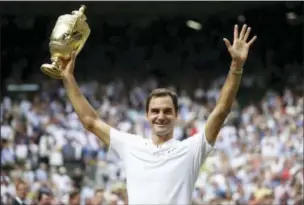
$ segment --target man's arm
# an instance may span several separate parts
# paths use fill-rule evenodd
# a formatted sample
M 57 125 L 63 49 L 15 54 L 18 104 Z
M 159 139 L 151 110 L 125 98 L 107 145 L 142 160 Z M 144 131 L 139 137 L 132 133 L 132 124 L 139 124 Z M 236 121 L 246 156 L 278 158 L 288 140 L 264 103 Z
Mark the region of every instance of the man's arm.
M 75 58 L 76 58 L 75 54 L 72 54 L 71 59 L 67 64 L 64 69 L 62 73 L 63 84 L 66 89 L 69 98 L 84 128 L 98 136 L 108 147 L 110 143 L 110 133 L 111 127 L 100 119 L 97 112 L 94 109 L 89 103 L 82 93 L 77 83 L 73 74 L 74 70 Z
M 239 36 L 238 33 L 238 28 L 235 24 L 234 31 L 234 41 L 232 46 L 226 38 L 224 41 L 230 54 L 232 58 L 232 62 L 230 68 L 227 78 L 221 90 L 221 93 L 217 103 L 214 109 L 208 118 L 205 127 L 205 133 L 207 141 L 212 145 L 214 145 L 218 134 L 225 120 L 229 113 L 236 96 L 239 86 L 241 80 L 241 76 L 243 71 L 243 66 L 247 58 L 249 48 L 256 39 L 255 35 L 248 43 L 246 42 L 249 36 L 251 28 L 244 25 Z
M 241 72 L 242 68 L 238 68 L 232 65 L 234 64 L 233 62 L 229 72 L 226 80 L 221 90 L 221 93 L 217 103 L 214 109 L 208 118 L 205 127 L 205 134 L 208 142 L 212 145 L 215 143 L 218 134 L 224 122 L 230 111 L 233 102 L 236 96 L 239 86 L 241 79 L 241 73 L 238 73 L 234 71 L 239 71 Z
M 97 112 L 95 111 L 81 92 L 79 86 L 78 86 L 74 76 L 70 75 L 63 78 L 64 85 L 66 89 L 69 98 L 84 128 L 93 133 L 97 136 L 108 146 L 110 142 L 110 131 L 111 127 L 100 119 Z

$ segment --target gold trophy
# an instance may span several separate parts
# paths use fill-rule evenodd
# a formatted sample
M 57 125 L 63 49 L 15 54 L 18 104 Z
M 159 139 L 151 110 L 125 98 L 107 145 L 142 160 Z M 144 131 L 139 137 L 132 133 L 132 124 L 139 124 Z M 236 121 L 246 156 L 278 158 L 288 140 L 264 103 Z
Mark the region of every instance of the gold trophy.
M 78 11 L 72 11 L 72 14 L 67 14 L 59 16 L 53 30 L 50 38 L 49 49 L 51 57 L 52 64 L 43 64 L 40 69 L 47 75 L 55 79 L 61 79 L 61 59 L 68 60 L 70 57 L 72 52 L 75 51 L 77 55 L 80 52 L 84 45 L 90 33 L 90 29 L 86 21 L 86 17 L 84 13 L 85 7 L 83 4 Z

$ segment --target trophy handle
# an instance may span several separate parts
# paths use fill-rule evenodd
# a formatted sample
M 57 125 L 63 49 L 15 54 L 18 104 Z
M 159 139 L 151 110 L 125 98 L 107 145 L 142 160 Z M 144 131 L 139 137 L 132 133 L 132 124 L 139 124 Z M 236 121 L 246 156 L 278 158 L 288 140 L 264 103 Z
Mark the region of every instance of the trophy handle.
M 72 27 L 74 28 L 77 24 L 79 19 L 83 19 L 86 20 L 86 17 L 84 13 L 86 8 L 85 4 L 84 6 L 83 4 L 79 9 L 78 11 L 73 11 L 72 14 L 77 15 L 76 21 L 74 21 L 74 23 Z
M 55 57 L 50 60 L 52 60 L 52 64 L 43 64 L 41 67 L 42 72 L 49 76 L 50 77 L 56 79 L 62 79 L 61 74 L 60 65 L 60 61 L 58 57 Z

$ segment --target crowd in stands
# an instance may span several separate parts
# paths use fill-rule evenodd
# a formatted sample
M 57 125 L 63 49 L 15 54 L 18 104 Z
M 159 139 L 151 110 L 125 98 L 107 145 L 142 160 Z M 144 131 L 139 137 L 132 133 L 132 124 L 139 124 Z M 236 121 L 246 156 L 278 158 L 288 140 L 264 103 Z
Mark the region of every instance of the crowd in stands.
M 24 183 L 28 184 L 28 191 L 27 200 L 34 201 L 40 192 L 64 203 L 69 203 L 70 193 L 79 193 L 79 199 L 89 204 L 87 200 L 97 200 L 95 194 L 102 193 L 107 203 L 112 200 L 121 205 L 125 199 L 124 172 L 123 165 L 117 157 L 114 152 L 106 150 L 102 143 L 92 134 L 85 131 L 79 122 L 69 103 L 65 99 L 64 90 L 58 89 L 59 97 L 55 99 L 48 99 L 49 94 L 42 92 L 36 95 L 33 100 L 24 99 L 17 102 L 8 97 L 4 98 L 2 103 L 1 138 L 1 196 L 4 204 L 19 191 L 15 184 Z M 199 204 L 211 202 L 237 201 L 241 204 L 247 203 L 258 204 L 271 200 L 279 201 L 286 200 L 290 205 L 302 199 L 303 177 L 303 97 L 286 88 L 282 95 L 269 91 L 261 101 L 241 108 L 236 103 L 225 125 L 221 131 L 214 151 L 202 167 L 193 197 L 195 203 Z M 129 92 L 129 105 L 125 99 L 119 98 L 120 104 L 112 99 L 119 96 L 119 89 L 123 90 L 123 83 L 114 83 L 106 86 L 103 101 L 99 102 L 91 96 L 91 101 L 99 105 L 99 112 L 103 119 L 120 130 L 141 135 L 145 137 L 150 137 L 150 130 L 145 119 L 145 110 L 136 108 L 143 100 L 148 93 L 158 83 L 151 81 Z M 181 140 L 194 134 L 203 127 L 205 121 L 212 109 L 219 90 L 204 90 L 198 89 L 193 93 L 196 98 L 192 99 L 186 93 L 180 94 L 180 119 L 175 131 L 174 138 Z M 94 91 L 94 84 L 81 85 L 83 90 L 90 100 L 90 91 Z M 205 98 L 208 103 L 204 106 L 198 103 L 200 98 Z M 67 163 L 75 162 L 68 171 Z M 117 91 L 113 95 L 112 90 Z
M 264 18 L 263 22 L 267 25 L 257 23 L 266 14 L 261 11 L 261 17 L 251 18 L 253 30 L 258 33 L 258 44 L 249 55 L 248 62 L 245 67 L 240 92 L 220 133 L 213 151 L 202 167 L 193 194 L 193 204 L 248 204 L 252 205 L 269 204 L 299 205 L 303 203 L 304 173 L 303 160 L 304 90 L 301 53 L 298 35 L 298 26 L 292 26 L 282 22 Z M 40 72 L 39 67 L 49 57 L 47 45 L 47 30 L 37 18 L 35 28 L 46 34 L 29 40 L 30 44 L 17 42 L 11 47 L 7 46 L 0 54 L 7 60 L 3 65 L 8 67 L 5 83 L 26 81 L 39 84 L 40 88 L 37 92 L 1 93 L 1 204 L 12 204 L 15 200 L 20 203 L 45 205 L 49 204 L 118 205 L 127 204 L 124 166 L 113 150 L 108 150 L 97 137 L 83 128 L 67 97 L 60 81 L 51 80 Z M 122 131 L 134 133 L 149 139 L 151 131 L 145 118 L 145 99 L 153 88 L 166 86 L 178 93 L 180 113 L 173 137 L 181 141 L 202 129 L 206 120 L 214 107 L 229 68 L 229 58 L 221 39 L 225 35 L 231 36 L 233 23 L 212 18 L 212 23 L 206 23 L 206 30 L 193 31 L 186 27 L 180 28 L 179 21 L 163 20 L 151 24 L 149 28 L 140 29 L 135 26 L 110 26 L 103 23 L 100 36 L 92 31 L 92 40 L 88 42 L 77 60 L 76 75 L 82 91 L 104 121 Z M 7 17 L 1 25 L 30 36 L 33 29 L 28 18 L 28 29 L 19 27 L 17 18 Z M 289 31 L 288 35 L 282 32 L 285 28 Z M 270 26 L 263 34 L 263 28 Z

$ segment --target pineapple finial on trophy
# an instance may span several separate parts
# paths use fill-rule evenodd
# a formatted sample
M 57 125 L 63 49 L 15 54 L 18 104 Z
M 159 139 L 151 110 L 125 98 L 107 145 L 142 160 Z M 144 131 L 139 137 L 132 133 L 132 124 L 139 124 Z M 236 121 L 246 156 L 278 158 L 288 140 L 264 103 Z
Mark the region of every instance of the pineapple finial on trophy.
M 80 11 L 83 15 L 86 8 L 86 6 L 85 5 L 81 5 L 80 10 L 79 8 L 79 13 Z

